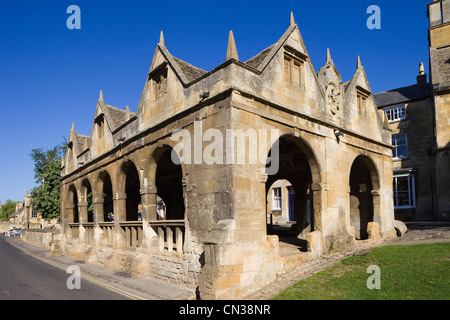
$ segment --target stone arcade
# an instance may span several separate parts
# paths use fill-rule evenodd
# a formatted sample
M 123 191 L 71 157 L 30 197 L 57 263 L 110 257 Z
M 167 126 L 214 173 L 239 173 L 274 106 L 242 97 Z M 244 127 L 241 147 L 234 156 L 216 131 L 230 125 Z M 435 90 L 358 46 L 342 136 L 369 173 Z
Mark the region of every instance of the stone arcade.
M 66 155 L 62 165 L 61 192 L 62 233 L 60 249 L 74 257 L 132 273 L 136 277 L 154 277 L 197 287 L 201 299 L 240 299 L 272 282 L 291 266 L 281 257 L 279 237 L 267 233 L 266 209 L 267 194 L 272 184 L 281 179 L 288 180 L 295 192 L 296 235 L 306 241 L 309 246 L 297 263 L 331 251 L 352 250 L 358 242 L 395 236 L 392 191 L 392 157 L 391 132 L 379 116 L 364 69 L 358 56 L 354 76 L 344 83 L 328 51 L 325 64 L 316 74 L 298 28 L 291 13 L 290 26 L 278 41 L 246 62 L 239 61 L 233 35 L 230 31 L 226 61 L 207 73 L 171 55 L 165 45 L 162 33 L 155 52 L 136 113 L 107 105 L 101 92 L 97 103 L 91 136 L 79 135 L 73 126 L 70 132 Z M 265 161 L 251 162 L 247 147 L 245 163 L 188 163 L 172 161 L 176 144 L 172 134 L 182 129 L 194 136 L 194 128 L 219 130 L 225 138 L 227 130 L 278 132 L 276 153 L 271 133 L 267 135 L 265 155 L 269 158 L 278 157 L 279 165 L 277 172 L 267 172 Z M 191 146 L 193 150 L 200 143 L 202 151 L 212 142 L 201 135 Z

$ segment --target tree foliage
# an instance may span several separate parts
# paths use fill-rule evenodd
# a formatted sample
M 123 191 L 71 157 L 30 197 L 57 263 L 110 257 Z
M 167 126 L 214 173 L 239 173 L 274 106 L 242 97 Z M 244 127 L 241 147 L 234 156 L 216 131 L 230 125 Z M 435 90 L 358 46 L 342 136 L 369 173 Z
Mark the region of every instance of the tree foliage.
M 11 215 L 15 210 L 16 206 L 16 202 L 8 199 L 5 204 L 1 207 L 0 212 L 0 220 L 2 221 L 8 221 Z
M 43 219 L 56 218 L 60 216 L 60 182 L 61 160 L 64 155 L 66 147 L 66 143 L 64 142 L 51 149 L 44 150 L 43 148 L 33 149 L 30 154 L 31 159 L 35 162 L 35 166 L 34 170 L 35 174 L 35 181 L 38 185 L 31 191 L 32 203 L 35 210 L 41 213 Z

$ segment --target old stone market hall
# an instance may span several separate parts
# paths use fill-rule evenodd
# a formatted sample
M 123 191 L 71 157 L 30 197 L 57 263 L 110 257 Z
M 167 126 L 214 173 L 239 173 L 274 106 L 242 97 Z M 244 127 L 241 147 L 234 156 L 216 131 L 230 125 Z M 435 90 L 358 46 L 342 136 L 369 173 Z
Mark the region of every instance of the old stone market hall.
M 327 50 L 325 65 L 316 73 L 292 13 L 289 26 L 278 41 L 247 61 L 240 61 L 232 32 L 230 32 L 225 61 L 208 73 L 171 55 L 162 35 L 156 48 L 136 113 L 107 105 L 107 96 L 100 93 L 90 136 L 78 134 L 73 126 L 70 133 L 66 155 L 63 161 L 61 183 L 62 251 L 75 257 L 132 273 L 136 277 L 154 277 L 197 287 L 202 299 L 240 299 L 275 280 L 277 276 L 293 266 L 325 253 L 352 250 L 358 243 L 395 236 L 392 185 L 393 179 L 391 133 L 386 122 L 379 115 L 364 68 L 359 57 L 355 57 L 355 70 L 352 78 L 344 82 Z M 277 233 L 277 226 L 269 223 L 268 200 L 278 198 L 271 186 L 280 181 L 288 181 L 292 224 L 284 233 L 299 243 L 296 258 L 286 259 L 281 248 L 286 237 Z

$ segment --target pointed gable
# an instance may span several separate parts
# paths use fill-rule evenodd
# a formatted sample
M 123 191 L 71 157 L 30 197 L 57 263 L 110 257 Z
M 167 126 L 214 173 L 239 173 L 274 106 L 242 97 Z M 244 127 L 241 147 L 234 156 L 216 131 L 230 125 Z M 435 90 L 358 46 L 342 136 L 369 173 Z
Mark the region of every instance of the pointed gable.
M 292 11 L 291 13 L 290 20 L 290 25 L 289 27 L 278 41 L 258 54 L 246 61 L 245 64 L 261 73 L 280 50 L 284 47 L 293 52 L 303 59 L 308 61 L 313 69 L 312 65 L 308 58 L 308 53 L 299 29 L 298 26 L 295 22 Z M 288 41 L 291 37 L 297 43 L 294 45 L 289 45 Z
M 184 87 L 190 83 L 203 75 L 207 73 L 207 72 L 184 61 L 175 57 L 169 52 L 164 43 L 160 41 L 157 47 L 155 54 L 153 58 L 152 65 L 149 72 L 149 76 L 156 70 L 162 65 L 160 64 L 167 63 L 171 67 L 174 72 L 181 81 Z M 162 56 L 161 58 L 158 54 L 158 51 Z
M 262 72 L 267 66 L 277 53 L 283 46 L 286 41 L 291 34 L 295 29 L 298 25 L 294 25 L 289 27 L 280 39 L 275 43 L 252 58 L 245 62 L 246 65 L 251 67 L 255 69 L 259 72 Z
M 284 75 L 284 79 L 281 77 L 272 79 L 276 81 L 271 84 L 272 88 L 280 86 L 284 86 L 288 89 L 284 92 L 285 98 L 278 93 L 273 93 L 278 97 L 278 101 L 283 104 L 295 105 L 294 110 L 300 110 L 308 114 L 319 113 L 323 111 L 320 103 L 318 103 L 319 109 L 313 110 L 312 105 L 324 100 L 325 94 L 323 89 L 319 82 L 298 26 L 295 22 L 292 11 L 291 14 L 289 27 L 279 39 L 278 41 L 267 48 L 244 63 L 250 69 L 261 75 L 267 70 L 271 69 L 270 73 L 274 72 L 280 75 Z M 283 63 L 284 72 L 274 65 L 275 69 L 271 67 L 273 63 L 278 64 Z M 270 76 L 264 78 L 270 80 Z
M 383 140 L 383 129 L 385 125 L 378 112 L 376 103 L 370 87 L 368 79 L 363 66 L 362 65 L 360 57 L 358 55 L 355 73 L 350 81 L 344 84 L 345 89 L 344 96 L 345 102 L 347 106 L 348 119 L 351 120 L 350 126 L 354 130 L 364 135 L 376 137 L 380 140 Z
M 97 103 L 97 107 L 94 118 L 94 121 L 98 119 L 103 115 L 106 123 L 109 128 L 110 132 L 113 133 L 127 122 L 132 118 L 136 116 L 136 114 L 129 111 L 129 107 L 125 110 L 114 107 L 106 104 L 103 98 L 102 92 L 99 99 Z
M 318 78 L 321 85 L 324 90 L 326 95 L 325 99 L 326 107 L 327 112 L 331 113 L 332 116 L 336 116 L 341 119 L 343 115 L 343 93 L 345 89 L 341 76 L 331 58 L 331 54 L 329 49 L 327 49 L 326 62 L 324 66 L 319 70 L 318 74 Z
M 90 149 L 92 140 L 91 141 L 91 137 L 83 135 L 77 134 L 75 128 L 73 123 L 69 135 L 68 143 L 67 145 L 65 159 L 65 167 L 67 172 L 70 172 L 76 169 L 78 164 L 78 157 L 83 153 L 84 153 Z
M 169 90 L 166 70 L 170 69 L 178 80 L 182 88 L 185 88 L 196 81 L 207 73 L 206 71 L 192 65 L 180 59 L 173 56 L 165 46 L 164 37 L 162 31 L 161 32 L 160 41 L 156 47 L 141 97 L 136 114 L 141 116 L 145 113 L 146 105 L 157 98 L 158 92 L 162 92 L 166 93 Z

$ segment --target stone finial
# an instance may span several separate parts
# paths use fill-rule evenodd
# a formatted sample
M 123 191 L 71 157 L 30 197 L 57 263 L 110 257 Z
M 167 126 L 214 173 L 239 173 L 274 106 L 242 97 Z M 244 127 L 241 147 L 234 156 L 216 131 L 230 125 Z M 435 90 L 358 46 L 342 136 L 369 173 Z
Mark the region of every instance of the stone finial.
M 296 24 L 295 21 L 293 12 L 291 10 L 290 17 L 290 26 L 292 26 Z
M 27 189 L 26 193 L 26 197 L 29 197 L 29 190 Z
M 357 63 L 357 69 L 361 68 L 362 66 L 360 57 L 358 54 Z
M 164 35 L 163 36 L 163 31 L 161 30 L 160 34 L 160 38 L 159 43 L 160 45 L 165 46 Z
M 101 101 L 103 101 L 104 100 L 102 90 L 100 90 L 99 99 Z
M 327 49 L 326 60 L 326 62 L 328 62 L 332 60 L 331 57 L 330 51 L 328 47 Z
M 228 43 L 226 60 L 232 59 L 239 60 L 239 59 L 235 42 L 233 33 L 230 29 Z
M 71 131 L 75 131 L 75 126 L 74 121 L 72 124 Z

